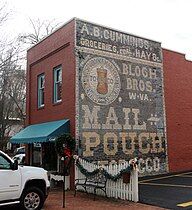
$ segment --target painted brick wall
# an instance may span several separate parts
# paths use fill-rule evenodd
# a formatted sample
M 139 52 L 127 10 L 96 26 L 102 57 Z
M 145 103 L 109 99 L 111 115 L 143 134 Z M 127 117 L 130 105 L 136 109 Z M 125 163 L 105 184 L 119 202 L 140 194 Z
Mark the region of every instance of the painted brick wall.
M 192 104 L 192 62 L 186 60 L 184 55 L 179 53 L 163 49 L 164 72 L 165 94 L 165 98 L 167 121 L 167 130 L 168 148 L 168 152 L 169 168 L 170 172 L 183 171 L 192 169 L 192 165 L 191 161 L 192 157 Z
M 51 121 L 58 120 L 66 118 L 70 119 L 71 129 L 72 135 L 76 134 L 75 133 L 75 68 L 74 45 L 74 22 L 73 20 L 67 24 L 35 46 L 31 48 L 28 52 L 28 58 L 27 87 L 27 117 L 26 124 L 33 124 Z M 62 88 L 62 103 L 55 105 L 52 103 L 53 99 L 53 68 L 59 65 L 62 65 L 63 72 L 62 75 L 63 79 Z M 38 110 L 37 105 L 37 76 L 44 72 L 45 74 L 45 107 Z
M 93 161 L 102 161 L 103 164 L 109 164 L 113 162 L 127 161 L 134 157 L 138 157 L 140 176 L 164 173 L 167 171 L 166 146 L 166 139 L 164 135 L 164 106 L 162 86 L 163 77 L 162 76 L 163 69 L 161 47 L 160 43 L 134 36 L 81 20 L 77 20 L 76 25 L 77 36 L 76 43 L 78 66 L 78 76 L 77 95 L 79 111 L 77 114 L 77 133 L 82 146 L 79 150 L 79 154 L 88 160 Z

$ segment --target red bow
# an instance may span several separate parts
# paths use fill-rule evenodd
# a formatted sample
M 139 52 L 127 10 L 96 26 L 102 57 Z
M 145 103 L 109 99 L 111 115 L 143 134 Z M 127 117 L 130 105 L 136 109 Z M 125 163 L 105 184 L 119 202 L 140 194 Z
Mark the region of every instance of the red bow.
M 64 155 L 65 157 L 69 157 L 69 159 L 72 155 L 72 153 L 70 149 L 66 147 L 65 149 L 64 147 Z

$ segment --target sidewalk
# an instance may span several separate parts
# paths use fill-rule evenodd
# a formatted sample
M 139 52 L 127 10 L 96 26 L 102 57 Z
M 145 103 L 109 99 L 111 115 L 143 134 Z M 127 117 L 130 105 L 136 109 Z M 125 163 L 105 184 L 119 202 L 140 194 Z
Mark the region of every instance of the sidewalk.
M 66 205 L 65 209 L 70 210 L 129 210 L 127 209 L 134 210 L 162 210 L 163 208 L 156 207 L 143 204 L 130 202 L 126 201 L 116 200 L 117 199 L 108 198 L 97 196 L 95 202 L 93 199 L 93 195 L 79 192 L 77 192 L 76 197 L 74 197 L 74 193 L 71 191 L 67 191 L 66 194 Z M 51 191 L 48 198 L 45 203 L 43 210 L 63 210 L 62 205 L 62 193 L 61 189 L 57 190 L 56 189 Z

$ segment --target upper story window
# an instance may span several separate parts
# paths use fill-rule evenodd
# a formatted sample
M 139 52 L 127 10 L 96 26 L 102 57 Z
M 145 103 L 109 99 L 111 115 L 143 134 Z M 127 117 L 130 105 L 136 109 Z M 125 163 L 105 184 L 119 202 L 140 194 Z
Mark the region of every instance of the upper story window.
M 62 101 L 61 95 L 62 91 L 62 70 L 61 66 L 54 69 L 54 99 L 53 97 L 54 103 L 56 103 Z
M 44 107 L 44 90 L 45 80 L 45 76 L 46 75 L 42 74 L 38 76 L 38 108 Z

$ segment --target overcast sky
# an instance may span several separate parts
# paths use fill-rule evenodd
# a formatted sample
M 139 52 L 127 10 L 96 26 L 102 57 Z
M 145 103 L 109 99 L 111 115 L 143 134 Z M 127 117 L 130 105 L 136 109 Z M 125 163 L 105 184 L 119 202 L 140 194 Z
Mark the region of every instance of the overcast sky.
M 162 43 L 162 47 L 186 54 L 186 58 L 192 60 L 192 0 L 7 0 L 8 6 L 12 11 L 12 16 L 7 25 L 7 29 L 9 32 L 14 34 L 30 30 L 29 25 L 28 18 L 36 18 L 38 17 L 44 19 L 56 19 L 56 21 L 63 23 L 67 22 L 70 18 L 77 17 L 89 21 L 107 26 L 133 34 L 155 40 Z

